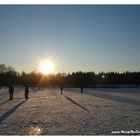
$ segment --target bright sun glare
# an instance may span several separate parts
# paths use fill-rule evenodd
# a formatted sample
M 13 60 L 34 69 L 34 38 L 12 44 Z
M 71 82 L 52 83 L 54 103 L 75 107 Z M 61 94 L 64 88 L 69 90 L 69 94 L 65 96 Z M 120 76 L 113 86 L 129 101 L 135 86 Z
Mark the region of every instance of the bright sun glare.
M 40 63 L 39 67 L 39 71 L 44 74 L 49 74 L 54 72 L 54 65 L 52 61 L 50 60 L 42 60 Z

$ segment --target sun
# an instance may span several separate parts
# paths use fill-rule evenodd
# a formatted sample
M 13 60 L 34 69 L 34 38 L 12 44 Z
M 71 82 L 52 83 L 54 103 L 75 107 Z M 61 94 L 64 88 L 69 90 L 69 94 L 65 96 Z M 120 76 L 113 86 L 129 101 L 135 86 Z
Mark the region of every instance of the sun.
M 43 74 L 50 74 L 54 72 L 54 65 L 52 61 L 50 60 L 44 60 L 40 61 L 39 67 L 39 71 Z

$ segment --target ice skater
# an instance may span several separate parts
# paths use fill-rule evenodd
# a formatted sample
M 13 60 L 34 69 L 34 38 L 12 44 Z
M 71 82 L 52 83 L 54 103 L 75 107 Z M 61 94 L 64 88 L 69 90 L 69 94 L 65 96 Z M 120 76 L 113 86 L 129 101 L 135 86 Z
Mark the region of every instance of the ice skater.
M 64 90 L 63 86 L 60 86 L 61 94 L 62 96 L 63 92 L 63 88 Z
M 9 87 L 9 99 L 12 100 L 13 100 L 14 87 L 11 85 Z
M 29 92 L 28 86 L 26 86 L 25 89 L 25 96 L 26 100 L 28 100 L 28 96 Z
M 81 88 L 81 93 L 83 93 L 83 83 L 80 88 Z

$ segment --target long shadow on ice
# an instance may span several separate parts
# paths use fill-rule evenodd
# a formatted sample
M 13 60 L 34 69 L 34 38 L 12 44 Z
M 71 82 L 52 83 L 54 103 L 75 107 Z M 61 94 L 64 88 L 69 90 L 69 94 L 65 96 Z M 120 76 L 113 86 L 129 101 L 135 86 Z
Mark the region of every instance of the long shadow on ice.
M 109 100 L 116 101 L 124 103 L 132 104 L 136 105 L 140 105 L 140 100 L 136 99 L 134 99 L 126 97 L 117 96 L 109 95 L 106 93 L 98 92 L 94 91 L 92 92 L 87 92 L 88 95 L 90 95 L 101 98 Z M 118 93 L 113 93 L 116 94 Z
M 0 124 L 13 113 L 18 109 L 16 108 L 18 108 L 25 102 L 27 101 L 22 101 L 22 102 L 18 104 L 8 111 L 1 116 L 0 117 Z
M 66 99 L 70 101 L 79 107 L 88 112 L 90 111 L 84 107 L 69 97 L 65 95 L 63 95 Z

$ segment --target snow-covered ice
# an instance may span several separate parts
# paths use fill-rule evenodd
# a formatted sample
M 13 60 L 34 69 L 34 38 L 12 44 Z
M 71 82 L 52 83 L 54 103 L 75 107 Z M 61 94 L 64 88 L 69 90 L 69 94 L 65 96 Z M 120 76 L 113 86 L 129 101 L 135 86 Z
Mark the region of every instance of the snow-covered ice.
M 110 88 L 104 89 L 102 88 L 84 89 L 84 93 L 80 93 L 80 88 L 65 88 L 61 96 L 59 88 L 43 88 L 39 91 L 37 87 L 30 88 L 29 99 L 27 102 L 24 98 L 24 88 L 20 87 L 15 87 L 14 99 L 11 101 L 7 100 L 9 99 L 8 88 L 4 87 L 0 90 L 0 135 L 128 135 L 140 135 L 140 89 L 116 88 Z

